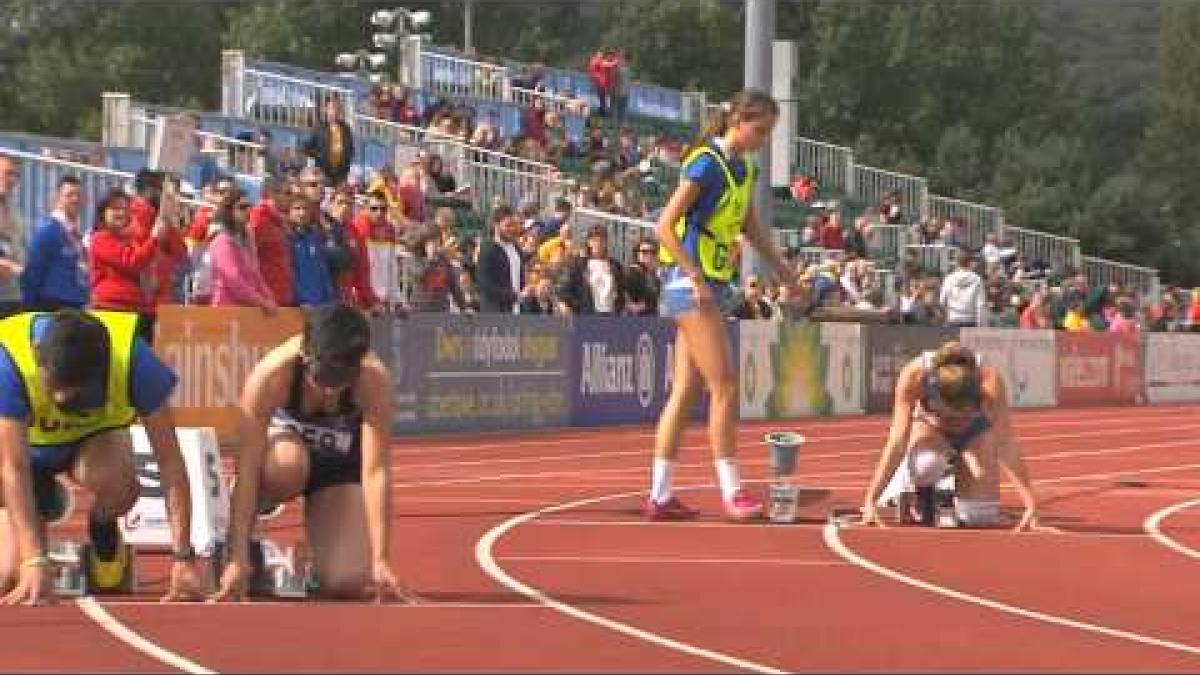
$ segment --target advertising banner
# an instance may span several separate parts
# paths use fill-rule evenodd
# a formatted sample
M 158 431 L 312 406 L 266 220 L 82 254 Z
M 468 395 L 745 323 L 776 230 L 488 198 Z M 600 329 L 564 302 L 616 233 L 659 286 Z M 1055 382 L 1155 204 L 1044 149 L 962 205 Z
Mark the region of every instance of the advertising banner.
M 177 425 L 214 427 L 221 445 L 227 447 L 236 442 L 237 422 L 236 408 L 246 378 L 262 356 L 289 338 L 302 333 L 303 315 L 299 309 L 285 308 L 268 318 L 259 308 L 163 305 L 159 308 L 154 350 L 180 378 L 170 401 Z
M 225 538 L 229 516 L 229 493 L 227 483 L 220 478 L 220 458 L 216 435 L 211 428 L 181 428 L 177 429 L 180 449 L 183 456 L 192 500 L 191 521 L 191 543 L 197 552 L 208 554 L 216 543 Z M 157 461 L 144 428 L 136 425 L 130 428 L 133 445 L 134 465 L 140 487 L 140 494 L 133 508 L 119 520 L 124 539 L 134 545 L 169 549 L 172 544 L 171 530 L 166 503 L 166 495 Z
M 740 412 L 743 419 L 788 419 L 822 415 L 861 413 L 864 408 L 862 381 L 863 356 L 861 335 L 863 326 L 855 324 L 767 321 L 741 321 L 739 373 L 741 378 L 740 395 Z
M 1058 404 L 1066 406 L 1079 405 L 1136 403 L 1142 400 L 1141 354 L 1140 337 L 1120 336 L 1109 333 L 1079 332 L 1060 332 L 1056 334 L 1058 358 L 1057 366 Z
M 1147 402 L 1154 403 L 1200 401 L 1200 335 L 1169 333 L 1149 333 L 1142 338 L 1146 341 L 1145 360 L 1145 383 Z
M 1009 397 L 1009 404 L 1015 407 L 1033 407 L 1054 406 L 1056 402 L 1055 363 L 1056 359 L 1055 332 L 1051 330 L 1031 330 L 967 328 L 961 330 L 960 339 L 964 345 L 974 350 L 981 355 L 983 365 L 1000 369 Z
M 393 324 L 391 365 L 394 389 L 393 431 L 397 433 L 467 431 L 560 426 L 567 423 L 569 415 L 566 387 L 567 324 L 554 318 L 483 314 L 477 315 L 417 314 Z
M 889 412 L 893 405 L 895 384 L 899 373 L 911 360 L 927 350 L 934 350 L 947 341 L 957 338 L 959 330 L 939 327 L 884 325 L 864 325 L 865 345 L 865 384 L 867 413 Z
M 668 399 L 673 383 L 676 327 L 673 321 L 655 317 L 581 317 L 571 322 L 568 388 L 571 402 L 571 424 L 581 426 L 644 423 L 657 420 Z M 693 418 L 701 417 L 707 412 L 708 398 L 704 395 L 698 398 L 692 413 Z M 737 324 L 729 324 L 732 353 L 737 354 Z

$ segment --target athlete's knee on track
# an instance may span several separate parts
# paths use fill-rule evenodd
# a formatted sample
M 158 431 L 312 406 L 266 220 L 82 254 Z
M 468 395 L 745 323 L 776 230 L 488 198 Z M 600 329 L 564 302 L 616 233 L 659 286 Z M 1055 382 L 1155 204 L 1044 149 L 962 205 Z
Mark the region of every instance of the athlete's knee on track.
M 944 476 L 948 466 L 948 462 L 944 452 L 934 448 L 917 446 L 910 451 L 908 459 L 910 476 L 915 486 L 920 487 L 929 487 L 934 485 Z
M 280 501 L 289 499 L 297 495 L 303 490 L 308 479 L 309 469 L 308 450 L 292 434 L 276 434 L 271 437 L 261 469 L 260 489 L 264 497 Z
M 329 599 L 348 600 L 361 599 L 368 591 L 369 575 L 365 570 L 343 569 L 331 569 L 333 570 L 319 572 L 319 594 Z

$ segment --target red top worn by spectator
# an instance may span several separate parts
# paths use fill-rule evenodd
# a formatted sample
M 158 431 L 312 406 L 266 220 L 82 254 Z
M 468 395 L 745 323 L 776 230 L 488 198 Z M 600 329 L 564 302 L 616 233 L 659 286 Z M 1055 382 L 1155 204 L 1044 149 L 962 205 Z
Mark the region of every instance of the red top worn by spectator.
M 248 228 L 251 233 L 262 277 L 279 306 L 293 306 L 293 285 L 291 261 L 291 253 L 281 214 L 276 207 L 273 199 L 265 197 L 250 210 Z
M 188 230 L 187 239 L 195 243 L 202 242 L 206 240 L 213 210 L 211 207 L 202 207 L 197 209 L 196 213 Z
M 619 61 L 613 56 L 606 55 L 604 52 L 598 52 L 589 59 L 588 70 L 590 77 L 596 88 L 605 92 L 612 92 L 614 81 L 614 73 Z
M 151 272 L 160 241 L 154 238 L 135 238 L 129 228 L 120 234 L 107 228 L 94 231 L 88 249 L 92 287 L 91 298 L 94 308 L 153 313 L 154 301 L 145 291 L 142 278 Z
M 380 303 L 373 289 L 370 270 L 370 261 L 367 246 L 367 230 L 363 229 L 362 214 L 349 226 L 344 228 L 346 235 L 346 243 L 351 248 L 352 260 L 351 268 L 338 279 L 339 295 L 343 302 L 362 310 L 372 310 Z
M 839 250 L 844 248 L 844 239 L 841 227 L 835 219 L 827 218 L 820 231 L 819 240 L 822 247 L 828 249 L 835 249 Z
M 143 286 L 147 291 L 150 303 L 145 312 L 151 314 L 156 313 L 157 304 L 174 304 L 173 285 L 175 271 L 188 259 L 188 250 L 181 231 L 174 227 L 167 227 L 163 239 L 157 240 L 158 245 L 153 266 L 148 270 L 149 278 L 143 278 Z M 149 240 L 157 215 L 157 208 L 147 200 L 139 196 L 131 199 L 129 231 L 133 239 L 140 242 Z

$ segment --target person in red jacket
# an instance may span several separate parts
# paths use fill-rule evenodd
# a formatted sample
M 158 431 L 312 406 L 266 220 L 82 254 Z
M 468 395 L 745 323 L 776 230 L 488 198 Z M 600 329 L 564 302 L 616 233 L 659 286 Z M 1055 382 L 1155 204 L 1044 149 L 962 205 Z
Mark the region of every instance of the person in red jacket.
M 97 208 L 96 223 L 88 249 L 92 290 L 91 295 L 92 308 L 139 313 L 138 334 L 149 343 L 154 329 L 153 300 L 144 285 L 145 279 L 151 277 L 156 253 L 167 225 L 161 221 L 155 222 L 150 231 L 150 236 L 144 239 L 135 239 L 127 225 L 130 215 L 130 199 L 124 192 L 118 189 L 110 192 L 101 200 Z
M 593 55 L 589 61 L 588 72 L 592 83 L 596 90 L 599 101 L 599 115 L 606 118 L 612 98 L 615 81 L 615 70 L 618 65 L 618 59 L 615 50 L 606 48 Z
M 337 191 L 331 200 L 327 215 L 330 220 L 329 228 L 337 230 L 333 238 L 340 238 L 349 256 L 348 264 L 335 279 L 340 299 L 343 303 L 367 312 L 376 313 L 379 309 L 379 301 L 372 288 L 369 257 L 367 250 L 367 241 L 357 227 L 352 226 L 352 214 L 353 198 L 350 190 L 342 188 Z
M 282 215 L 277 206 L 277 200 L 283 186 L 275 179 L 266 179 L 263 184 L 262 199 L 251 209 L 249 227 L 259 266 L 263 278 L 274 297 L 276 304 L 280 306 L 294 306 L 291 255 Z
M 174 179 L 170 198 L 163 199 L 165 176 L 161 171 L 141 170 L 135 178 L 135 189 L 137 193 L 130 204 L 128 226 L 130 239 L 140 243 L 148 240 L 160 221 L 165 225 L 157 236 L 153 264 L 142 275 L 141 283 L 147 298 L 143 321 L 148 324 L 147 334 L 142 337 L 151 343 L 158 304 L 174 304 L 174 284 L 175 272 L 187 261 L 188 253 L 181 229 L 182 224 L 179 205 L 176 197 L 178 182 Z

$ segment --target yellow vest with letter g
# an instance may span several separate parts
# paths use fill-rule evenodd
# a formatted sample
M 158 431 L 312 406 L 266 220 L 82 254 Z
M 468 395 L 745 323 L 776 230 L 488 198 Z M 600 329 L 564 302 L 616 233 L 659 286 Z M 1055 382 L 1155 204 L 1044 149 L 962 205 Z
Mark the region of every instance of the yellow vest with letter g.
M 734 273 L 734 267 L 731 255 L 736 239 L 741 232 L 752 201 L 756 172 L 753 162 L 747 161 L 747 177 L 739 184 L 721 153 L 706 144 L 690 153 L 683 163 L 683 170 L 703 154 L 712 155 L 723 172 L 725 179 L 725 190 L 707 223 L 701 226 L 697 242 L 697 260 L 705 276 L 710 279 L 725 282 L 731 281 Z M 686 214 L 676 222 L 675 232 L 682 242 L 687 229 L 687 218 Z M 676 261 L 663 246 L 660 250 L 660 262 L 664 265 L 675 265 Z
M 36 360 L 32 336 L 33 322 L 42 314 L 24 313 L 0 321 L 0 344 L 8 353 L 23 381 L 31 412 L 29 423 L 29 443 L 36 446 L 72 444 L 103 431 L 127 427 L 136 419 L 137 413 L 130 400 L 130 373 L 137 318 L 137 314 L 116 312 L 91 311 L 91 315 L 103 323 L 109 334 L 110 350 L 106 403 L 104 407 L 85 416 L 68 415 L 58 408 L 50 397 L 43 383 Z

